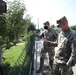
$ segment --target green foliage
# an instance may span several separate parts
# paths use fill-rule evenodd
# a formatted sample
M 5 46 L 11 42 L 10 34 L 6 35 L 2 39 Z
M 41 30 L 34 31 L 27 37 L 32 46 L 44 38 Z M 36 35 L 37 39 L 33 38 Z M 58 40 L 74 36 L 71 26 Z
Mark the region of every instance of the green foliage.
M 35 26 L 32 22 L 28 27 L 27 31 L 30 32 L 32 30 L 36 30 Z
M 21 75 L 25 75 L 26 74 L 26 75 L 29 75 L 30 63 L 31 63 L 31 61 L 33 61 L 33 53 L 34 53 L 33 47 L 34 47 L 34 44 L 35 44 L 35 36 L 34 35 L 32 35 L 29 38 L 26 44 L 25 44 L 25 47 L 23 43 L 22 44 L 17 44 L 18 45 L 11 48 L 12 50 L 7 50 L 4 52 L 4 55 L 3 58 L 5 58 L 5 60 L 3 60 L 4 61 L 4 63 L 9 63 L 10 64 L 10 69 L 7 68 L 7 69 L 4 74 L 6 74 L 7 75 L 11 69 L 12 68 L 12 71 L 11 72 L 10 75 L 16 75 L 19 74 L 19 72 L 21 72 Z M 20 68 L 23 67 L 21 71 Z M 22 49 L 22 52 L 21 52 Z M 23 64 L 25 64 L 23 65 Z M 24 48 L 23 47 L 24 47 Z M 23 48 L 23 49 L 22 48 Z M 19 55 L 20 55 L 20 56 Z M 16 61 L 17 60 L 17 61 Z M 15 64 L 14 64 L 15 63 Z M 12 67 L 13 67 L 13 68 Z M 8 70 L 9 70 L 9 71 Z
M 3 61 L 2 59 L 3 63 L 4 64 L 8 64 L 6 63 L 10 64 L 10 66 L 5 68 L 7 69 L 4 70 L 4 75 L 8 75 L 8 74 L 10 70 L 14 65 L 21 53 L 24 47 L 25 43 L 20 43 L 15 46 L 11 47 L 11 49 L 7 50 L 3 53 Z M 16 69 L 16 73 L 20 67 L 19 65 L 14 67 L 18 68 Z M 16 74 L 11 74 L 14 75 Z
M 55 25 L 51 25 L 52 28 L 55 28 Z
M 27 17 L 24 19 L 23 18 L 24 12 L 26 12 L 26 9 L 24 3 L 20 3 L 22 2 L 19 0 L 14 0 L 13 2 L 8 5 L 9 6 L 8 9 L 7 13 L 3 15 L 0 19 L 0 49 L 1 47 L 3 51 L 3 49 L 6 50 L 3 57 L 6 59 L 2 62 L 6 63 L 10 63 L 12 67 L 14 63 L 17 59 L 20 54 L 22 49 L 20 49 L 20 45 L 18 49 L 17 50 L 15 45 L 14 47 L 16 48 L 11 48 L 12 46 L 18 42 L 21 37 L 21 36 L 25 34 L 28 39 L 30 38 L 28 37 L 32 34 L 28 33 L 30 34 L 27 33 L 28 29 L 30 33 L 31 28 L 32 29 L 35 29 L 34 25 L 35 24 L 31 23 L 31 20 L 29 16 L 25 16 Z
M 40 29 L 36 29 L 36 33 L 39 33 L 40 31 Z
M 18 40 L 20 37 L 22 33 L 23 31 L 24 33 L 23 28 L 25 25 L 22 23 L 24 22 L 23 19 L 24 11 L 26 11 L 24 4 L 19 2 L 20 1 L 14 0 L 10 5 L 6 15 L 7 21 L 7 32 L 8 30 L 7 34 L 9 37 L 8 36 L 9 41 L 16 42 L 17 41 L 18 43 Z
M 27 35 L 24 37 L 28 38 L 25 40 L 28 40 L 30 35 L 31 35 L 31 33 L 27 33 L 28 29 L 28 26 L 29 28 L 32 24 L 33 26 L 33 23 L 31 23 L 31 19 L 30 16 L 26 16 L 24 20 L 23 17 L 24 13 L 26 10 L 24 3 L 21 3 L 21 0 L 16 0 L 14 1 L 13 2 L 9 4 L 8 10 L 6 14 L 3 14 L 3 16 L 0 16 L 0 50 L 6 50 L 4 54 L 4 59 L 5 57 L 4 63 L 6 63 L 10 62 L 10 63 L 12 67 L 14 63 L 17 59 L 20 54 L 20 53 L 22 49 L 18 48 L 17 50 L 16 47 L 13 45 L 17 45 L 15 44 L 18 43 L 21 38 L 21 36 Z M 10 47 L 14 46 L 16 48 L 14 50 Z M 11 52 L 7 51 L 10 49 L 11 49 Z M 16 66 L 18 68 L 21 66 Z M 34 27 L 31 28 L 34 29 Z M 16 70 L 17 72 L 17 69 Z
M 3 36 L 5 35 L 6 29 L 6 21 L 5 23 L 6 18 L 4 16 L 0 16 L 0 37 L 1 35 L 3 39 L 4 37 Z
M 8 8 L 8 9 L 7 13 L 2 16 L 0 16 L 0 45 L 5 46 L 3 47 L 2 48 L 6 47 L 5 48 L 5 49 L 9 49 L 9 48 L 19 42 L 19 40 L 23 34 L 24 35 L 26 32 L 27 34 L 27 29 L 30 24 L 31 24 L 31 20 L 29 16 L 26 16 L 24 20 L 23 17 L 23 16 L 26 11 L 27 11 L 23 2 L 20 1 L 22 0 L 14 0 L 14 1 L 9 3 Z
M 72 28 L 75 32 L 76 30 L 76 25 L 72 26 L 71 25 L 71 30 Z
M 24 43 L 21 43 L 15 46 L 11 47 L 11 49 L 5 51 L 3 55 L 3 58 L 6 60 L 3 60 L 3 63 L 9 63 L 11 67 L 12 66 L 13 66 L 20 54 L 21 53 L 24 46 Z

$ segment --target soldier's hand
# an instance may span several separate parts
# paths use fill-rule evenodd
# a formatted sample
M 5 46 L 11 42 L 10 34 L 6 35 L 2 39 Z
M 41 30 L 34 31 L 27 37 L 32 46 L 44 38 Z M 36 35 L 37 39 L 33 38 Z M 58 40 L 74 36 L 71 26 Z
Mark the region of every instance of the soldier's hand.
M 47 43 L 49 41 L 44 37 L 41 38 Z
M 41 36 L 44 37 L 44 33 L 43 32 Z

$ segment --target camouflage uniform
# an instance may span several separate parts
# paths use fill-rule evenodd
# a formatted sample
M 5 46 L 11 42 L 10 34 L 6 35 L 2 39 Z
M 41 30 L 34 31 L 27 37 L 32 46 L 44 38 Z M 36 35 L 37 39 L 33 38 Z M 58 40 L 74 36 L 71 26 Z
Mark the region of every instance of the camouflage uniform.
M 55 53 L 54 48 L 56 47 L 51 47 L 48 43 L 44 42 L 43 45 L 43 47 L 41 51 L 40 64 L 40 68 L 39 69 L 41 70 L 43 65 L 46 53 L 48 52 L 49 56 L 49 63 L 52 68 L 54 54 Z M 57 34 L 55 30 L 51 28 L 47 30 L 49 31 L 47 32 L 46 32 L 45 36 L 47 40 L 52 41 L 56 41 L 57 37 Z M 40 37 L 39 35 L 38 37 Z
M 74 40 L 73 42 L 74 38 L 74 34 L 73 31 L 69 28 L 68 30 L 64 32 L 62 30 L 59 34 L 58 39 L 58 45 L 55 50 L 54 62 L 53 71 L 53 75 L 73 75 L 72 66 L 74 66 L 74 55 L 75 51 Z M 75 43 L 76 43 L 76 42 L 75 41 Z

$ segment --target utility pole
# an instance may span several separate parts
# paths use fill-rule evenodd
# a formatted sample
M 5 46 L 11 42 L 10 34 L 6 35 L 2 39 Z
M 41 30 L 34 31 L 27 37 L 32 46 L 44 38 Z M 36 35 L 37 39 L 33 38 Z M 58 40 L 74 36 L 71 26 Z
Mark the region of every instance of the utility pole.
M 50 24 L 52 24 L 52 17 L 50 17 Z
M 39 28 L 39 17 L 38 19 L 38 30 Z

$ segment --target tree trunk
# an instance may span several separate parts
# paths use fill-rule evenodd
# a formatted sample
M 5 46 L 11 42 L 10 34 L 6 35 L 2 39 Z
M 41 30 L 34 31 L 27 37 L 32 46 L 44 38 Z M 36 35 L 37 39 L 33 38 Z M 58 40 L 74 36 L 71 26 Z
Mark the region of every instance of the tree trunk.
M 2 65 L 2 60 L 3 52 L 4 51 L 0 50 L 0 65 Z

